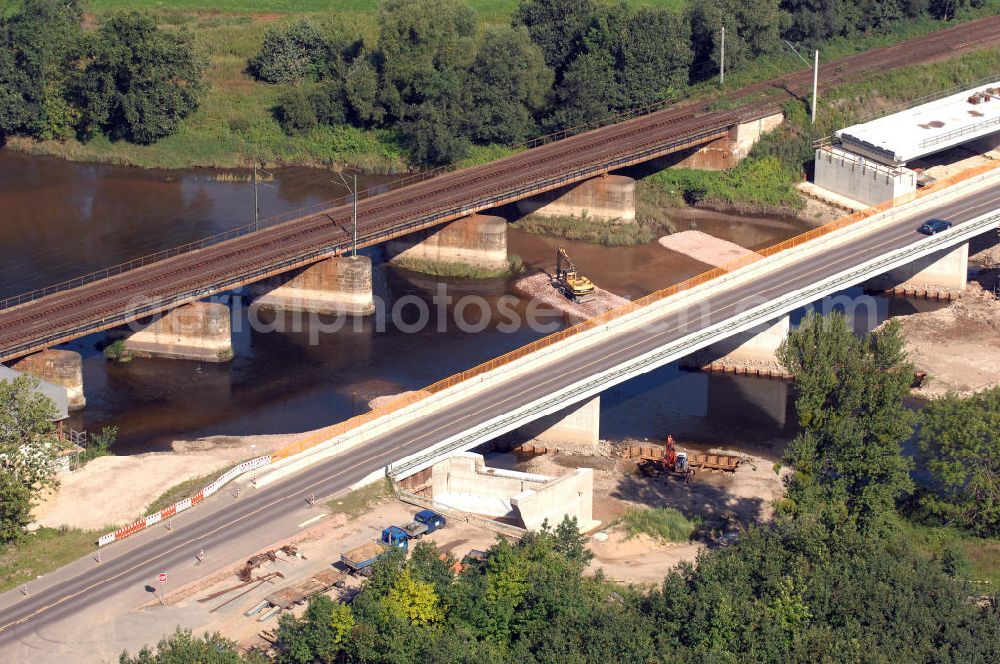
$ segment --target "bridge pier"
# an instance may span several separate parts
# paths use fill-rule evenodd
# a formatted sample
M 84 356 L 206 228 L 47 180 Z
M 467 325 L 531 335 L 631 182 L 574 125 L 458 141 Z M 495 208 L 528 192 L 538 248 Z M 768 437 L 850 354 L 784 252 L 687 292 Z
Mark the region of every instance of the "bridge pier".
M 956 247 L 940 251 L 912 262 L 873 280 L 873 284 L 880 290 L 888 290 L 900 294 L 938 297 L 943 290 L 948 296 L 961 293 L 967 288 L 969 246 L 967 242 Z
M 486 270 L 505 270 L 508 266 L 507 243 L 507 221 L 502 217 L 476 214 L 436 227 L 420 231 L 387 242 L 387 249 L 392 261 L 409 262 L 458 263 Z
M 584 445 L 595 447 L 599 441 L 600 409 L 600 396 L 598 395 L 587 400 L 570 406 L 560 411 L 541 418 L 519 428 L 519 433 L 537 440 L 555 445 L 564 444 Z
M 68 398 L 68 411 L 81 411 L 85 406 L 86 402 L 83 385 L 82 358 L 80 354 L 73 351 L 53 349 L 46 349 L 23 358 L 12 364 L 11 368 L 18 372 L 30 374 L 42 380 L 64 388 Z
M 129 336 L 125 342 L 126 349 L 140 356 L 215 362 L 230 361 L 233 357 L 230 310 L 225 304 L 208 302 L 193 302 L 179 307 L 154 318 Z
M 526 215 L 531 214 L 547 217 L 585 217 L 590 219 L 631 223 L 635 221 L 636 213 L 635 179 L 626 176 L 608 174 L 577 183 L 518 201 L 517 206 L 520 213 Z
M 329 258 L 307 267 L 254 284 L 252 291 L 256 297 L 254 305 L 281 311 L 293 311 L 331 315 L 341 314 L 356 315 L 371 315 L 375 310 L 372 283 L 372 262 L 370 257 L 360 255 Z
M 788 315 L 771 322 L 763 324 L 714 343 L 709 346 L 686 357 L 681 363 L 685 366 L 694 367 L 713 372 L 732 373 L 744 375 L 757 375 L 790 378 L 787 371 L 777 359 L 776 352 L 788 335 L 790 324 Z

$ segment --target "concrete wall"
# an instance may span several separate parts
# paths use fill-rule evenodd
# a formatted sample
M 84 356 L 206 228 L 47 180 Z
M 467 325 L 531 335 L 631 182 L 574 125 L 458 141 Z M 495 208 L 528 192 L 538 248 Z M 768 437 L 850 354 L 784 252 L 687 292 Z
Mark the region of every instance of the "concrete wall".
M 521 214 L 535 214 L 548 217 L 585 217 L 598 220 L 633 222 L 635 218 L 635 179 L 620 175 L 607 175 L 598 177 L 519 201 L 516 205 Z
M 127 349 L 144 356 L 215 362 L 229 361 L 233 358 L 230 312 L 227 306 L 221 303 L 195 302 L 174 309 L 153 320 L 127 338 L 125 343 Z
M 483 215 L 473 215 L 437 227 L 417 232 L 388 242 L 387 249 L 393 260 L 402 258 L 466 264 L 487 269 L 503 269 L 508 265 L 507 246 L 507 221 L 502 217 Z
M 814 183 L 818 186 L 867 205 L 873 205 L 916 191 L 916 172 L 902 167 L 893 169 L 841 150 L 826 148 L 816 150 Z
M 672 167 L 691 168 L 703 170 L 725 170 L 738 164 L 750 151 L 753 146 L 763 135 L 772 131 L 782 124 L 784 117 L 782 112 L 735 126 L 728 136 L 710 142 L 700 147 L 690 150 L 679 160 L 673 160 Z
M 519 433 L 549 444 L 572 444 L 576 446 L 585 445 L 596 446 L 599 440 L 600 412 L 600 396 L 598 395 L 590 399 L 571 406 L 561 411 L 548 415 L 520 428 Z
M 65 389 L 67 398 L 67 407 L 70 412 L 84 409 L 86 402 L 83 385 L 82 366 L 82 356 L 78 353 L 66 350 L 48 349 L 20 359 L 10 367 L 16 371 L 30 374 L 42 380 Z
M 299 270 L 254 284 L 252 291 L 256 297 L 255 305 L 277 310 L 329 314 L 369 315 L 375 311 L 372 284 L 372 262 L 368 256 L 359 255 L 330 258 Z
M 783 316 L 777 320 L 728 337 L 692 354 L 682 361 L 682 365 L 723 370 L 744 370 L 752 372 L 759 371 L 773 375 L 786 373 L 776 356 L 776 351 L 788 335 L 790 325 L 789 316 Z
M 553 528 L 567 516 L 576 518 L 581 531 L 591 530 L 598 525 L 593 519 L 593 473 L 591 468 L 582 468 L 558 477 L 553 477 L 486 467 L 483 455 L 465 452 L 456 454 L 436 463 L 432 468 L 431 478 L 432 496 L 434 501 L 459 510 L 513 519 L 530 530 L 538 530 L 547 521 Z
M 958 247 L 933 254 L 891 271 L 887 274 L 885 279 L 887 288 L 900 287 L 932 287 L 953 290 L 963 290 L 967 287 L 968 264 L 968 243 L 964 243 Z

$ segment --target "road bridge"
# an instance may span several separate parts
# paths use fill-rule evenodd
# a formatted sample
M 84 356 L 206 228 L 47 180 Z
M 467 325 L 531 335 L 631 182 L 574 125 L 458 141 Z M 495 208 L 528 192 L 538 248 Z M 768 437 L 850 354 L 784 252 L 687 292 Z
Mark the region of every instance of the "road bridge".
M 351 244 L 351 206 L 321 208 L 267 227 L 247 226 L 192 244 L 0 302 L 0 361 L 8 361 L 92 333 L 141 319 L 232 289 L 345 253 Z M 638 111 L 638 116 L 576 135 L 566 132 L 555 140 L 489 164 L 444 174 L 357 202 L 360 246 L 372 245 L 630 166 L 728 137 L 735 128 L 775 112 L 775 106 L 805 84 L 811 74 L 799 72 L 777 80 L 751 86 L 728 95 L 732 100 L 782 89 L 766 101 L 734 110 L 706 111 L 697 103 Z M 1000 43 L 1000 17 L 992 17 L 949 28 L 912 41 L 831 62 L 821 72 L 820 85 L 827 86 L 871 68 L 891 68 Z
M 354 442 L 352 453 L 290 457 L 283 477 L 235 502 L 219 495 L 182 515 L 172 532 L 158 527 L 106 548 L 100 566 L 86 558 L 32 583 L 28 597 L 13 591 L 0 597 L 0 648 L 8 659 L 28 655 L 32 661 L 53 660 L 73 654 L 79 643 L 112 638 L 115 648 L 134 647 L 103 615 L 96 624 L 89 613 L 98 605 L 126 610 L 150 599 L 143 588 L 162 569 L 182 583 L 297 532 L 299 523 L 310 514 L 304 497 L 332 495 L 386 470 L 401 478 L 447 453 L 467 447 L 592 396 L 602 390 L 720 338 L 748 328 L 899 265 L 955 247 L 978 234 L 995 229 L 1000 218 L 1000 169 L 991 169 L 951 187 L 941 187 L 912 201 L 835 224 L 726 268 L 720 268 L 679 288 L 669 289 L 584 326 L 558 333 L 549 342 L 460 375 L 405 406 L 356 418 L 325 433 L 342 453 Z M 956 226 L 930 238 L 914 231 L 919 222 L 932 217 L 949 218 Z M 199 566 L 192 555 L 203 548 L 215 563 Z

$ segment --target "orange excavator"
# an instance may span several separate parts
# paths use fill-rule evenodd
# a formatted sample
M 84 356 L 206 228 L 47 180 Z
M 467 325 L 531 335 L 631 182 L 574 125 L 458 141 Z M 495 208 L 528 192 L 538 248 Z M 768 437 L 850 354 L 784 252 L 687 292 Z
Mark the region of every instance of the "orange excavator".
M 672 435 L 668 435 L 664 447 L 664 453 L 662 457 L 642 457 L 638 463 L 639 470 L 650 475 L 658 475 L 662 474 L 682 478 L 688 483 L 695 470 L 689 466 L 687 452 L 677 452 L 675 440 Z

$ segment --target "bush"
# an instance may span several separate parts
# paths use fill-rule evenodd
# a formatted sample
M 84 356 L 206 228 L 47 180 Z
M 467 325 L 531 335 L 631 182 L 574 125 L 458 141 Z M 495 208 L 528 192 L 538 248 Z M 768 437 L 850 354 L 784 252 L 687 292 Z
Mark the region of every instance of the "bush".
M 317 126 L 318 120 L 308 94 L 300 87 L 294 87 L 280 97 L 278 105 L 273 109 L 274 115 L 284 131 L 290 136 L 307 134 Z
M 621 523 L 630 538 L 642 533 L 667 542 L 686 542 L 692 537 L 700 519 L 690 520 L 676 509 L 668 508 L 649 509 L 645 508 L 631 508 L 621 517 Z
M 287 83 L 300 81 L 307 77 L 316 75 L 319 61 L 326 53 L 324 36 L 314 24 L 307 20 L 302 20 L 286 28 L 272 26 L 267 29 L 261 49 L 247 64 L 247 72 L 256 79 L 270 83 Z
M 111 360 L 116 360 L 120 362 L 127 362 L 131 360 L 133 356 L 131 351 L 127 349 L 125 340 L 121 339 L 117 339 L 104 348 L 103 353 L 106 359 Z

